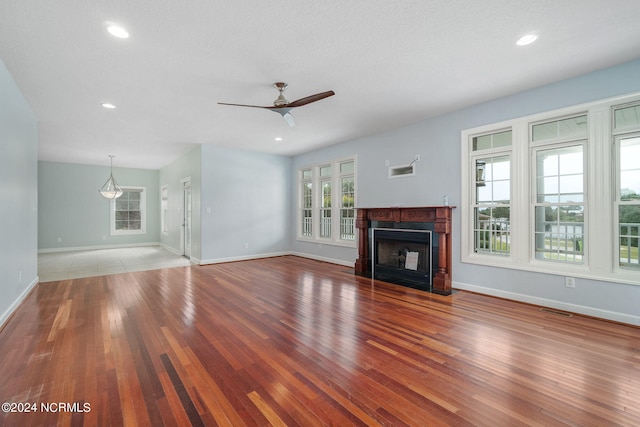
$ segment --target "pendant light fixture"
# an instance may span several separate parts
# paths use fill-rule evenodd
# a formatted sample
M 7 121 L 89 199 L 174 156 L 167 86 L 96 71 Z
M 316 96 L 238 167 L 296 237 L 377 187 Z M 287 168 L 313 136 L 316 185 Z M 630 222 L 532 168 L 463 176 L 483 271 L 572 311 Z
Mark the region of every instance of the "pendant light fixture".
M 111 171 L 109 179 L 105 183 L 100 189 L 99 191 L 102 196 L 108 199 L 115 199 L 121 196 L 123 192 L 119 185 L 117 183 L 113 176 L 112 170 L 113 168 L 112 163 L 113 165 L 113 155 L 109 155 L 111 162 Z

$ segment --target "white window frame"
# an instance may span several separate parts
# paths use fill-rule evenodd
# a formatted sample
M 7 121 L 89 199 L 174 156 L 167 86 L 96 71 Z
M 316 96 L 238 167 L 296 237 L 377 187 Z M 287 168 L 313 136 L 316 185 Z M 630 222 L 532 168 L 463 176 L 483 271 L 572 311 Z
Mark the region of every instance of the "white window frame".
M 297 230 L 296 234 L 297 240 L 338 246 L 357 247 L 357 239 L 350 240 L 342 239 L 340 219 L 342 206 L 340 198 L 342 197 L 341 184 L 342 177 L 354 175 L 354 200 L 357 200 L 357 161 L 355 155 L 328 162 L 324 162 L 299 168 L 298 173 L 298 206 L 296 226 Z M 321 237 L 321 217 L 320 213 L 322 209 L 322 182 L 331 182 L 331 231 L 329 237 Z M 312 194 L 312 231 L 311 236 L 303 235 L 302 217 L 304 202 L 304 184 L 311 182 Z M 340 164 L 351 161 L 355 164 L 353 174 L 340 174 Z M 331 165 L 331 177 L 320 177 L 320 169 Z M 303 179 L 303 171 L 311 170 L 312 180 Z M 354 219 L 354 233 L 358 233 L 355 227 L 355 216 Z M 356 203 L 354 201 L 354 210 Z
M 110 200 L 110 235 L 135 235 L 146 234 L 146 187 L 132 186 L 121 186 L 123 191 L 140 191 L 141 230 L 116 230 L 115 223 L 116 213 L 116 203 L 118 199 L 114 199 Z
M 612 107 L 640 101 L 640 93 L 626 95 L 592 102 L 469 129 L 461 131 L 461 174 L 462 178 L 461 199 L 461 262 L 495 267 L 508 268 L 636 285 L 640 285 L 640 271 L 620 268 L 618 264 L 618 243 L 616 191 L 616 163 L 614 143 Z M 535 223 L 533 208 L 535 197 L 535 167 L 534 148 L 544 144 L 531 143 L 530 133 L 532 124 L 585 114 L 587 115 L 587 135 L 583 155 L 585 160 L 584 177 L 584 201 L 585 253 L 583 263 L 577 264 L 535 259 L 534 235 Z M 473 236 L 473 196 L 472 177 L 474 153 L 470 144 L 473 136 L 497 132 L 508 128 L 512 128 L 511 171 L 511 251 L 508 257 L 475 252 Z M 580 137 L 575 140 L 585 140 Z
M 473 150 L 473 139 L 477 137 L 492 135 L 510 131 L 513 132 L 511 128 L 504 128 L 489 132 L 469 135 L 468 141 L 469 159 L 469 179 L 473 181 L 469 192 L 471 208 L 471 230 L 475 230 L 475 209 L 484 206 L 508 207 L 510 211 L 510 219 L 511 217 L 511 200 L 513 197 L 513 167 L 512 150 L 513 142 L 510 146 L 493 147 L 485 149 Z M 510 172 L 509 181 L 510 187 L 509 204 L 484 204 L 480 203 L 476 200 L 477 194 L 475 187 L 477 180 L 477 176 L 475 176 L 476 166 L 476 161 L 489 158 L 495 158 L 498 157 L 509 157 L 510 161 Z M 506 258 L 510 257 L 510 250 L 507 254 L 496 251 L 478 251 L 476 247 L 475 236 L 475 231 L 470 241 L 475 255 L 482 257 L 499 257 Z
M 620 252 L 618 247 L 620 240 L 620 231 L 619 212 L 620 206 L 627 205 L 639 205 L 640 201 L 622 201 L 620 191 L 621 186 L 620 177 L 620 145 L 621 140 L 640 137 L 640 125 L 625 128 L 615 129 L 614 119 L 613 115 L 615 110 L 635 105 L 640 105 L 640 101 L 627 104 L 619 104 L 612 107 L 612 118 L 611 122 L 613 139 L 612 142 L 614 154 L 614 206 L 613 210 L 614 226 L 613 230 L 614 240 L 614 271 L 619 274 L 630 274 L 636 270 L 640 276 L 640 269 L 635 267 L 620 266 Z

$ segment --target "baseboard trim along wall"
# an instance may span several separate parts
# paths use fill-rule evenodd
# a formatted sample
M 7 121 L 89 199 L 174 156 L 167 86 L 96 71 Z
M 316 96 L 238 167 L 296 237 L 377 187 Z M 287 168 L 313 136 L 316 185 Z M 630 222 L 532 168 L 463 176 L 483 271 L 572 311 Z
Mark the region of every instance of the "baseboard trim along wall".
M 320 261 L 326 262 L 334 264 L 341 265 L 353 268 L 356 260 L 351 261 L 347 261 L 325 257 L 305 253 L 297 252 L 289 252 L 289 254 L 315 260 Z
M 4 326 L 6 321 L 10 318 L 13 313 L 39 282 L 38 275 L 25 289 L 18 297 L 5 311 L 0 318 L 0 331 Z
M 215 264 L 220 263 L 240 261 L 281 256 L 292 255 L 324 262 L 350 267 L 354 266 L 355 261 L 346 261 L 338 259 L 323 257 L 305 253 L 289 251 L 283 251 L 285 252 L 280 252 L 260 254 L 256 254 L 244 256 L 221 258 L 213 259 L 197 260 L 192 258 L 192 261 L 196 262 L 200 265 Z
M 498 290 L 460 282 L 453 282 L 453 289 L 465 290 L 478 293 L 531 304 L 535 305 L 564 311 L 613 321 L 623 323 L 640 326 L 640 316 L 635 316 L 627 314 L 609 311 L 586 306 L 573 304 L 511 292 Z
M 201 265 L 216 264 L 221 263 L 250 260 L 254 259 L 267 258 L 288 255 L 291 253 L 289 252 L 274 252 L 276 253 L 255 254 L 243 256 L 230 257 L 211 259 L 197 260 L 197 264 Z M 196 263 L 196 259 L 191 259 Z
M 105 245 L 84 246 L 74 247 L 48 248 L 38 249 L 38 253 L 70 252 L 73 251 L 94 250 L 107 249 L 113 249 L 134 247 L 153 246 L 159 246 L 162 244 L 159 242 L 147 242 L 145 243 L 135 243 L 125 244 Z
M 173 253 L 179 256 L 180 256 L 184 255 L 180 253 L 179 249 L 177 249 L 164 243 L 159 243 L 159 247 L 160 246 L 172 253 Z

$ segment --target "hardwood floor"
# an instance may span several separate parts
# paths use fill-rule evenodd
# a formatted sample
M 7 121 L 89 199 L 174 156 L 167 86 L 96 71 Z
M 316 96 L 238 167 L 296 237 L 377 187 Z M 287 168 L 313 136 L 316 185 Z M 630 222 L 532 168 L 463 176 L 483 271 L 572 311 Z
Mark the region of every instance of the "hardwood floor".
M 110 426 L 160 425 L 277 425 L 510 426 L 521 425 L 640 426 L 640 328 L 578 316 L 568 317 L 541 311 L 536 307 L 466 292 L 444 297 L 356 276 L 345 267 L 290 256 L 250 261 L 139 272 L 38 284 L 0 332 L 0 402 L 9 402 L 9 410 L 23 411 L 0 413 L 1 426 L 84 425 Z

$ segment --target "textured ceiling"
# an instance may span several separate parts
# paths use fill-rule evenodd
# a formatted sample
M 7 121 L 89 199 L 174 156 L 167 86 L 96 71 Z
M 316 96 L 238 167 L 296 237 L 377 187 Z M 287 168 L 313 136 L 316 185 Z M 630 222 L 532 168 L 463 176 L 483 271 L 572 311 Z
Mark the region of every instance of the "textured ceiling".
M 196 145 L 205 143 L 289 155 L 395 128 L 450 111 L 640 57 L 640 1 L 634 0 L 333 0 L 263 1 L 165 0 L 85 1 L 63 0 L 0 0 L 0 56 L 30 105 L 39 122 L 41 160 L 108 165 L 108 154 L 116 155 L 115 166 L 159 169 Z M 271 84 L 277 81 L 288 82 L 287 99 L 293 100 L 322 91 L 335 90 L 336 96 L 293 110 L 297 125 L 290 129 L 280 116 L 266 110 L 217 105 L 218 102 L 270 105 L 278 94 Z M 108 21 L 126 26 L 132 37 L 118 40 L 105 31 Z M 536 43 L 526 47 L 515 46 L 516 38 L 532 30 L 541 35 Z M 103 101 L 117 105 L 115 111 L 102 108 Z

